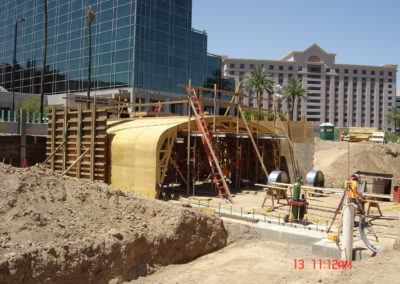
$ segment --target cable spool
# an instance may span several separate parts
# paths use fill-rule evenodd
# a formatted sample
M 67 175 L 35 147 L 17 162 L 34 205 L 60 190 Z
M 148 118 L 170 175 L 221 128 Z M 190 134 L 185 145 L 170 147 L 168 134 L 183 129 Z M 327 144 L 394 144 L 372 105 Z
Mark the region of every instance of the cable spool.
M 273 171 L 269 174 L 268 179 L 268 184 L 272 183 L 273 182 L 285 183 L 289 183 L 289 178 L 286 172 L 282 171 Z
M 308 172 L 306 176 L 306 183 L 309 185 L 316 187 L 324 187 L 324 176 L 322 172 L 320 171 L 314 170 L 312 170 Z M 322 191 L 317 190 L 314 192 L 321 193 L 322 193 Z

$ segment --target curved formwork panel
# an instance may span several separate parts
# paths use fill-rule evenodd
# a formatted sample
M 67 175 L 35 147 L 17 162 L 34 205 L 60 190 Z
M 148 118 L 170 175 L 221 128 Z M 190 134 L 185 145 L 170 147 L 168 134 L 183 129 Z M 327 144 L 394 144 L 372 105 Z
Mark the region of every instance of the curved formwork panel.
M 109 183 L 117 188 L 145 196 L 156 197 L 156 185 L 160 180 L 160 151 L 166 138 L 170 138 L 176 135 L 176 126 L 184 122 L 182 118 L 145 118 L 126 122 L 110 127 L 107 131 L 109 138 Z
M 140 195 L 152 197 L 157 197 L 158 193 L 158 184 L 162 184 L 170 162 L 171 152 L 176 140 L 177 134 L 187 131 L 188 125 L 188 117 L 180 116 L 170 116 L 172 117 L 140 118 L 131 120 L 116 120 L 108 122 L 108 128 L 107 132 L 108 136 L 108 183 L 114 187 Z M 215 118 L 215 125 L 216 132 L 223 133 L 237 133 L 247 135 L 247 131 L 241 121 L 237 121 L 235 117 L 227 117 L 219 116 Z M 258 125 L 258 131 L 262 134 L 271 134 L 271 130 L 267 127 Z M 257 130 L 257 123 L 248 121 L 249 127 L 254 134 Z M 212 116 L 204 118 L 211 129 L 214 122 L 214 118 Z M 193 117 L 190 124 L 191 131 L 198 131 Z

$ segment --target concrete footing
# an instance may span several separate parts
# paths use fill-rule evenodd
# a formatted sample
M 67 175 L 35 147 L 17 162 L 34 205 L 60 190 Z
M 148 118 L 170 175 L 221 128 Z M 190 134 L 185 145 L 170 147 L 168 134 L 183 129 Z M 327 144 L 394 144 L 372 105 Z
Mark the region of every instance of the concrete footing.
M 326 232 L 312 231 L 304 229 L 291 227 L 291 225 L 287 223 L 283 223 L 280 225 L 261 223 L 251 223 L 239 220 L 234 220 L 230 218 L 222 218 L 229 230 L 230 222 L 245 227 L 246 234 L 251 239 L 256 235 L 258 239 L 277 241 L 287 243 L 297 244 L 310 247 L 313 254 L 330 259 L 336 259 L 340 260 L 342 253 L 336 244 L 336 243 L 326 239 Z M 355 247 L 353 250 L 353 261 L 359 260 L 368 256 L 368 251 L 363 248 Z

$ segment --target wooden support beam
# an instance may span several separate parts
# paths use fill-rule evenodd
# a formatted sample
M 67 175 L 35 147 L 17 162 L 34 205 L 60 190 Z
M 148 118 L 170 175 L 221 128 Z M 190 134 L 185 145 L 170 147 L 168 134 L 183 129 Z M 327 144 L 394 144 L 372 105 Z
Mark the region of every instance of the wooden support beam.
M 95 99 L 92 105 L 91 122 L 91 141 L 90 150 L 91 148 L 90 155 L 90 180 L 94 181 L 95 175 L 95 148 L 96 138 L 95 140 L 96 134 L 96 101 Z
M 234 107 L 236 108 L 240 105 L 242 109 L 255 110 L 257 110 L 257 108 L 253 108 L 242 104 L 239 104 L 231 102 L 224 101 L 220 100 L 216 100 L 216 103 L 222 105 L 230 107 Z M 213 106 L 214 102 L 214 99 L 209 99 L 203 98 L 202 102 L 205 103 L 212 104 Z M 261 110 L 266 111 L 271 111 L 271 109 L 261 108 Z
M 177 133 L 176 132 L 170 136 L 166 138 L 166 149 L 164 149 L 160 150 L 160 153 L 163 153 L 163 157 L 162 160 L 159 160 L 160 170 L 160 178 L 159 182 L 162 184 L 164 181 L 165 176 L 168 170 L 168 166 L 171 158 L 172 147 L 173 148 L 176 138 Z
M 45 165 L 51 158 L 53 158 L 52 161 L 53 159 L 52 163 L 54 168 L 54 159 L 53 157 L 58 150 L 67 142 L 65 141 L 63 141 L 56 149 L 51 152 L 51 153 L 41 165 Z
M 302 185 L 301 188 L 305 190 L 312 190 L 314 191 L 319 190 L 319 191 L 335 193 L 343 194 L 344 189 L 338 188 L 327 188 L 315 187 L 306 185 Z M 393 199 L 393 196 L 389 194 L 385 194 L 369 193 L 363 193 L 364 198 L 365 197 L 370 197 L 386 199 L 391 200 Z M 281 183 L 275 182 L 270 183 L 273 185 L 281 186 L 285 186 L 288 188 L 294 186 L 291 184 Z M 263 186 L 262 184 L 258 184 L 256 185 Z M 266 186 L 271 186 L 269 185 L 263 185 Z
M 65 141 L 65 143 L 68 139 L 68 107 L 66 106 L 64 107 L 63 120 L 63 132 L 62 137 L 63 135 L 63 141 Z M 64 144 L 63 149 L 62 166 L 62 170 L 65 171 L 67 163 L 67 146 L 65 145 Z
M 181 178 L 187 187 L 189 185 L 188 181 L 186 179 L 183 174 L 180 170 L 178 165 L 175 160 L 171 157 L 170 158 L 170 159 L 174 167 Z
M 136 103 L 136 104 L 125 102 L 127 103 L 122 103 L 118 106 L 109 106 L 105 107 L 106 109 L 115 108 L 120 108 L 124 106 L 133 106 L 137 107 L 154 106 L 165 105 L 176 104 L 180 104 L 187 103 L 187 100 L 178 100 L 176 101 L 160 101 L 156 103 Z
M 65 171 L 63 171 L 62 175 L 64 175 L 70 171 L 73 167 L 74 166 L 81 161 L 81 160 L 88 152 L 89 150 L 90 152 L 91 148 L 87 148 L 78 158 L 78 159 L 73 162 Z
M 164 105 L 171 104 L 176 104 L 187 103 L 187 101 L 185 100 L 171 101 L 165 101 L 154 103 L 142 103 L 126 102 L 119 100 L 114 100 L 102 99 L 96 98 L 96 103 L 99 104 L 114 104 L 117 106 L 113 106 L 103 107 L 107 109 L 110 108 L 120 108 L 123 106 L 141 107 L 148 106 L 156 106 L 160 104 Z M 67 97 L 63 97 L 63 99 L 76 101 L 79 102 L 94 102 L 94 99 L 78 98 Z
M 20 121 L 19 119 L 20 125 L 20 166 L 23 167 L 24 167 L 24 165 L 26 157 L 26 122 L 27 122 L 26 118 L 27 114 L 26 111 L 25 111 L 21 109 L 19 112 L 20 114 Z
M 266 177 L 267 179 L 268 177 L 268 172 L 265 166 L 262 158 L 259 152 L 258 148 L 251 131 L 244 116 L 240 105 L 239 104 L 238 109 L 242 117 L 245 127 L 248 132 L 250 138 L 258 158 L 263 170 Z
M 216 129 L 216 110 L 217 102 L 216 104 L 217 98 L 217 86 L 218 85 L 214 84 L 214 91 L 213 95 L 214 93 L 213 100 L 213 110 L 214 108 L 213 115 L 213 133 L 215 133 Z
M 219 90 L 216 91 L 219 93 L 220 93 L 231 96 L 238 97 L 249 98 L 253 98 L 255 97 L 251 96 L 241 93 L 233 91 Z M 213 92 L 214 90 L 214 89 L 202 87 L 200 86 L 190 86 L 193 88 L 207 92 Z M 178 87 L 181 87 L 186 89 L 189 86 L 182 84 L 178 84 Z M 264 101 L 273 101 L 270 99 L 261 99 Z
M 56 127 L 56 109 L 54 105 L 52 107 L 52 112 L 51 119 L 52 117 L 51 128 L 51 152 L 54 152 L 55 146 Z M 53 154 L 51 162 L 51 168 L 53 172 L 54 170 L 55 161 L 54 158 L 54 154 Z
M 83 136 L 82 129 L 82 106 L 80 103 L 78 106 L 77 129 L 77 133 L 76 150 L 77 156 L 79 156 L 81 155 L 82 143 L 82 134 Z M 80 159 L 77 164 L 76 175 L 77 178 L 80 178 L 81 166 Z
M 187 174 L 186 172 L 187 187 L 186 185 L 187 196 L 189 196 L 190 192 L 189 182 L 190 180 L 190 154 L 191 148 L 190 150 L 191 144 L 191 113 L 190 98 L 191 86 L 191 80 L 189 79 L 189 88 L 187 100 L 188 124 L 187 122 Z

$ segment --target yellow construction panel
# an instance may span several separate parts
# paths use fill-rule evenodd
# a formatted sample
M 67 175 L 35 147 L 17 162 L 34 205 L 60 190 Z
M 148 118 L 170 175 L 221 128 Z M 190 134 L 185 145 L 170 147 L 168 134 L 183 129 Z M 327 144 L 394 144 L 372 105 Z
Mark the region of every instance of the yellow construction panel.
M 107 131 L 109 141 L 108 181 L 113 187 L 140 195 L 152 197 L 157 197 L 157 183 L 162 181 L 163 178 L 161 169 L 167 166 L 170 158 L 161 160 L 160 150 L 166 140 L 168 140 L 167 147 L 164 152 L 169 154 L 174 142 L 178 131 L 183 131 L 187 130 L 188 120 L 187 116 L 172 116 L 168 117 L 160 117 L 156 118 L 152 117 L 130 119 L 112 120 L 108 121 L 109 127 Z M 236 133 L 236 118 L 233 117 L 216 116 L 216 132 Z M 259 125 L 259 134 L 271 134 L 271 130 L 267 127 Z M 211 115 L 205 118 L 210 129 L 214 118 Z M 196 131 L 195 118 L 191 119 L 191 129 Z M 249 127 L 255 131 L 257 124 L 254 122 L 249 122 Z M 239 120 L 240 133 L 247 133 Z
M 157 193 L 156 188 L 157 178 L 159 170 L 158 159 L 159 148 L 167 132 L 172 131 L 176 131 L 175 126 L 183 122 L 183 119 L 166 119 L 162 118 L 154 119 L 146 119 L 129 120 L 123 123 L 109 128 L 107 132 L 110 140 L 110 154 L 109 181 L 114 187 L 143 196 L 156 197 Z

